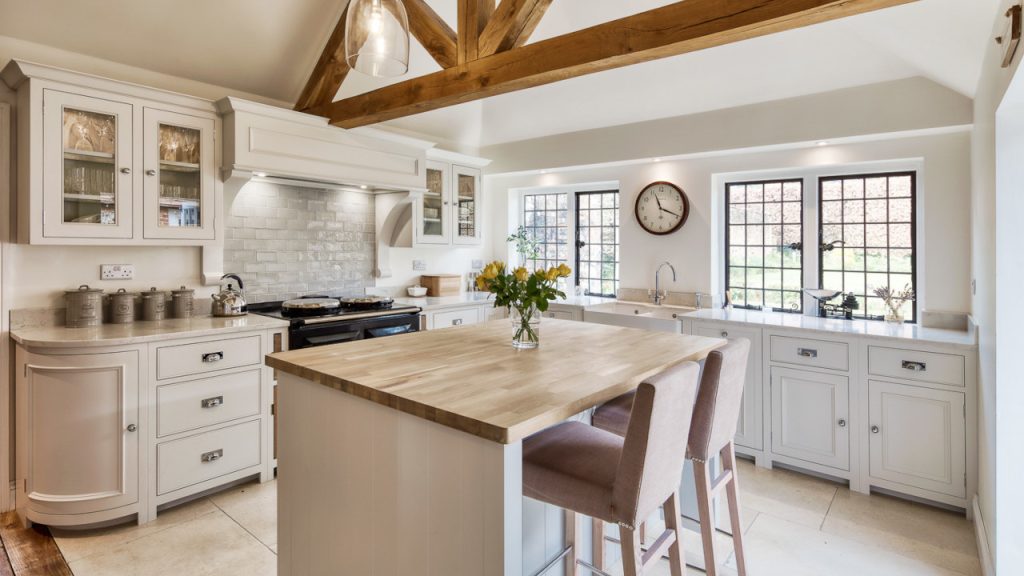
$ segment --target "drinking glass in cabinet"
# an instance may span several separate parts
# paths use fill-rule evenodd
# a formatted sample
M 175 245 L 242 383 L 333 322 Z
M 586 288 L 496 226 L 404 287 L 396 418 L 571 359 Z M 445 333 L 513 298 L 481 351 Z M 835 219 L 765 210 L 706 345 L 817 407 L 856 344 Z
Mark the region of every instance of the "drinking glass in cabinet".
M 160 227 L 201 227 L 201 208 L 200 203 L 201 189 L 200 142 L 201 133 L 197 129 L 160 124 L 159 131 L 160 188 L 159 223 Z
M 113 115 L 68 108 L 63 108 L 63 221 L 69 223 L 116 224 L 115 141 L 117 118 Z

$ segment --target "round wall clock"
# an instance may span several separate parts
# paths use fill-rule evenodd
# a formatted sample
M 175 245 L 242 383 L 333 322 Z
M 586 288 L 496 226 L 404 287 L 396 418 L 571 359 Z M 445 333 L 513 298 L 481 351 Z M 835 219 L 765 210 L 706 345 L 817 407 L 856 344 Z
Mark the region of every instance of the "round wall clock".
M 638 223 L 649 233 L 659 235 L 669 234 L 681 228 L 688 218 L 689 208 L 689 201 L 682 189 L 671 183 L 663 181 L 656 181 L 643 188 L 637 198 L 635 206 L 635 213 Z

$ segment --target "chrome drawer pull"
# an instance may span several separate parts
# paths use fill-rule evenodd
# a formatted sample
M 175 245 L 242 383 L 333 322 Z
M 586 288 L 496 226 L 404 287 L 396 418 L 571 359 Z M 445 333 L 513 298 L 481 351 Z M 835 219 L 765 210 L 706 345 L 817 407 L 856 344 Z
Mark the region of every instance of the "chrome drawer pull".
M 201 456 L 201 462 L 206 463 L 213 462 L 218 460 L 223 457 L 223 449 L 219 449 L 204 453 Z
M 202 361 L 205 363 L 212 363 L 220 361 L 224 359 L 224 354 L 221 350 L 220 352 L 216 352 L 206 353 L 202 355 Z
M 926 362 L 912 361 L 903 360 L 902 363 L 902 368 L 913 371 L 918 372 L 922 372 L 926 370 Z
M 224 401 L 222 396 L 218 396 L 201 400 L 201 407 L 205 409 L 208 408 L 214 408 L 223 405 Z
M 463 319 L 455 319 L 453 320 L 452 321 L 452 325 L 455 326 L 462 325 L 463 323 Z
M 798 348 L 797 352 L 799 356 L 810 358 L 816 358 L 818 354 L 817 350 L 814 349 Z

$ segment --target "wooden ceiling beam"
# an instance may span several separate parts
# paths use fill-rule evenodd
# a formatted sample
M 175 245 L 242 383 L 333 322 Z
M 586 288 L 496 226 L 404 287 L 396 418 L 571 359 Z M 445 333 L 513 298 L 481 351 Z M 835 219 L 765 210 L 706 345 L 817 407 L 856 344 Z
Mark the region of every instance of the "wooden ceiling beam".
M 403 0 L 408 16 L 410 31 L 442 68 L 449 68 L 457 65 L 459 52 L 457 34 L 437 14 L 427 3 L 426 0 Z
M 553 0 L 503 0 L 480 34 L 479 42 L 478 57 L 483 57 L 524 45 L 530 37 L 546 11 L 551 4 Z
M 307 111 L 311 108 L 331 103 L 350 69 L 345 59 L 345 28 L 348 11 L 348 5 L 343 12 L 327 42 L 294 107 L 298 111 Z
M 480 34 L 495 11 L 496 0 L 458 0 L 458 63 L 463 64 L 477 59 Z
M 916 1 L 911 0 L 686 0 L 621 19 L 466 62 L 455 67 L 317 107 L 310 112 L 330 118 L 331 123 L 345 128 L 367 125 L 601 71 L 699 50 Z

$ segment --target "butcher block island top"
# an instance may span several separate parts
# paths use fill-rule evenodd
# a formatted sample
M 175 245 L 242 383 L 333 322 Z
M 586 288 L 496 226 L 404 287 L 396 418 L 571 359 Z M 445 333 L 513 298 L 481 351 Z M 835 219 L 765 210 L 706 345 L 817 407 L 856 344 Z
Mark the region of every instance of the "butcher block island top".
M 702 360 L 725 340 L 545 318 L 542 323 L 540 348 L 520 351 L 511 346 L 511 327 L 506 320 L 277 353 L 266 357 L 267 366 L 497 443 L 510 444 L 637 387 L 646 378 L 682 362 Z

